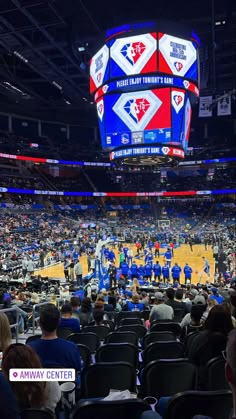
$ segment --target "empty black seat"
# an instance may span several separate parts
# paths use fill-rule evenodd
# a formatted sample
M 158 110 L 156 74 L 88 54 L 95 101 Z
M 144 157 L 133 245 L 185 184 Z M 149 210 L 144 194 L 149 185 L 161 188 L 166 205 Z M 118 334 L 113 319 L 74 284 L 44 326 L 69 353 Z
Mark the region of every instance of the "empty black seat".
M 58 338 L 67 339 L 69 335 L 73 333 L 73 330 L 65 327 L 66 328 L 62 327 L 58 327 L 57 332 L 57 334 Z
M 141 387 L 141 393 L 142 397 L 152 396 L 158 398 L 168 396 L 172 396 L 179 392 L 189 390 L 195 390 L 196 384 L 197 371 L 196 366 L 186 359 L 179 359 L 175 360 L 160 360 L 151 362 L 144 368 Z M 182 418 L 181 415 L 175 418 Z
M 38 335 L 33 335 L 28 337 L 26 341 L 26 345 L 27 344 L 35 340 L 36 340 L 40 339 L 42 335 L 40 334 Z
M 225 390 L 223 391 L 188 391 L 175 395 L 169 402 L 167 410 L 166 419 L 174 419 L 178 418 L 185 419 L 192 419 L 195 415 L 199 415 L 208 416 L 215 419 L 229 419 L 233 407 L 232 392 Z
M 225 362 L 224 358 L 220 356 L 212 359 L 208 362 L 206 367 L 207 373 L 207 390 L 213 391 L 220 390 L 229 390 L 229 386 L 225 375 Z
M 122 318 L 119 324 L 119 326 L 130 325 L 135 325 L 140 324 L 138 325 L 143 325 L 143 323 L 142 319 L 138 318 L 124 318 L 123 320 Z
M 166 341 L 164 342 L 155 342 L 150 344 L 146 347 L 142 353 L 142 356 L 144 365 L 147 365 L 149 362 L 154 361 L 160 359 L 173 359 L 182 358 L 184 357 L 184 353 L 183 344 L 177 341 Z
M 84 333 L 73 334 L 69 335 L 67 339 L 68 340 L 73 342 L 77 344 L 81 344 L 87 346 L 91 352 L 91 353 L 95 353 L 100 344 L 98 336 L 94 333 L 86 333 L 82 332 Z
M 105 343 L 130 343 L 136 346 L 138 345 L 138 339 L 137 335 L 133 332 L 129 332 L 113 332 L 108 334 L 105 339 Z
M 174 322 L 157 322 L 151 325 L 151 327 L 150 332 L 165 331 L 170 331 L 174 333 L 176 335 L 174 336 L 179 336 L 181 332 L 181 328 L 179 324 Z
M 104 340 L 106 337 L 111 331 L 109 327 L 104 325 L 100 325 L 98 326 L 87 326 L 83 328 L 82 333 L 93 333 L 97 335 L 99 339 L 100 340 Z
M 96 362 L 119 362 L 117 361 L 127 362 L 136 367 L 137 367 L 138 359 L 138 350 L 137 346 L 135 346 L 129 343 L 110 343 L 102 346 L 97 350 L 96 357 Z
M 101 363 L 103 362 L 91 365 L 87 368 L 83 369 L 81 373 L 81 398 L 90 398 L 105 397 L 110 393 L 110 389 L 123 390 L 127 389 L 132 392 L 135 392 L 136 388 L 136 372 L 135 367 L 128 363 L 123 362 Z
M 105 419 L 132 419 L 139 419 L 140 415 L 145 411 L 150 410 L 150 406 L 142 400 L 138 399 L 126 399 L 128 400 L 110 401 L 102 401 L 104 400 L 97 401 L 93 401 L 79 402 L 72 414 L 72 419 L 96 419 L 100 418 Z
M 172 341 L 176 340 L 176 339 L 175 335 L 171 332 L 167 331 L 168 332 L 163 331 L 165 332 L 154 332 L 148 333 L 144 336 L 142 344 L 143 349 L 151 343 L 157 342 L 160 341 Z
M 115 321 L 116 325 L 120 326 L 119 325 L 120 321 L 125 318 L 141 318 L 141 312 L 139 311 L 120 311 L 116 316 Z
M 133 332 L 137 335 L 138 339 L 142 339 L 147 332 L 146 328 L 144 326 L 140 325 L 126 325 L 124 326 L 119 326 L 117 330 L 117 331 L 124 332 Z
M 81 356 L 84 366 L 85 367 L 89 366 L 89 365 L 91 362 L 91 353 L 89 348 L 85 345 L 81 344 L 77 344 L 78 349 L 79 347 L 80 355 Z

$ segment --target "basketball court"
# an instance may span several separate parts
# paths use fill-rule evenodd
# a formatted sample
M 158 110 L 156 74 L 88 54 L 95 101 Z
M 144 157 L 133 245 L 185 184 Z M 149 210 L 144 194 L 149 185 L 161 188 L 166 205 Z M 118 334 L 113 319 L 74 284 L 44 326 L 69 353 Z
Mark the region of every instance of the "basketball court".
M 172 260 L 172 266 L 176 262 L 181 266 L 182 270 L 186 262 L 191 266 L 193 270 L 192 279 L 192 284 L 197 284 L 200 280 L 201 274 L 202 276 L 201 282 L 205 283 L 208 278 L 206 274 L 203 271 L 203 261 L 202 257 L 205 256 L 210 264 L 210 279 L 213 283 L 214 269 L 214 262 L 212 249 L 209 246 L 206 251 L 204 245 L 193 245 L 193 251 L 192 253 L 188 244 L 184 244 L 174 250 L 174 256 Z M 52 266 L 50 266 L 36 272 L 43 276 L 59 278 L 64 278 L 64 274 L 63 263 Z M 83 275 L 86 275 L 88 273 L 87 266 L 87 257 L 83 255 L 80 259 L 82 264 L 83 271 Z M 158 259 L 161 265 L 165 264 L 164 263 L 164 256 L 163 256 L 166 249 L 160 249 L 160 253 L 164 253 L 159 258 L 154 258 L 154 262 Z M 144 260 L 142 259 L 135 259 L 137 265 L 144 264 Z M 182 271 L 180 283 L 184 283 L 184 275 Z M 115 253 L 117 257 L 117 261 L 119 260 L 117 247 Z M 136 255 L 136 249 L 133 245 L 133 251 Z

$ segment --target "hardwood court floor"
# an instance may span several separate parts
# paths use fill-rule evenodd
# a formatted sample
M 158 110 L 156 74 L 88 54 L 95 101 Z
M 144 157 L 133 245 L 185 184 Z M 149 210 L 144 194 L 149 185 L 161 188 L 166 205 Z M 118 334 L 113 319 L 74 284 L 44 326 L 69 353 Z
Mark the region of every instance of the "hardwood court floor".
M 210 275 L 211 282 L 213 282 L 214 268 L 214 261 L 212 253 L 212 249 L 210 247 L 205 251 L 204 245 L 193 245 L 193 252 L 191 252 L 189 245 L 185 244 L 180 247 L 174 250 L 174 256 L 172 260 L 172 265 L 176 262 L 183 268 L 186 262 L 191 266 L 193 270 L 192 279 L 192 283 L 196 284 L 199 282 L 201 274 L 202 274 L 202 279 L 201 282 L 205 283 L 207 279 L 207 275 L 204 273 L 202 273 L 203 261 L 202 257 L 205 256 L 209 262 L 211 269 L 210 268 L 211 277 Z M 37 271 L 37 274 L 41 274 L 42 276 L 46 276 L 58 278 L 64 278 L 63 264 L 61 263 L 56 265 Z M 87 275 L 87 260 L 86 256 L 82 256 L 81 260 L 83 271 L 83 275 Z M 159 259 L 160 264 L 163 265 L 164 261 L 163 255 L 161 255 Z M 137 264 L 144 263 L 144 261 L 139 259 L 135 259 Z M 184 276 L 181 272 L 181 278 L 180 282 L 184 284 Z M 160 253 L 164 253 L 166 249 L 161 249 Z M 117 249 L 115 249 L 116 256 L 118 253 Z M 136 249 L 133 247 L 134 255 Z

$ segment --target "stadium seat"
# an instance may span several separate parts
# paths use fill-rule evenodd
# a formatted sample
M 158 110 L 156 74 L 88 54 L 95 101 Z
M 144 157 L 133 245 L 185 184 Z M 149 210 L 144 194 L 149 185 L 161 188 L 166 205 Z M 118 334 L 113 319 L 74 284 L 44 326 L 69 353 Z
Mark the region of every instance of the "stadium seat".
M 184 356 L 184 350 L 183 345 L 182 343 L 175 340 L 176 341 L 166 341 L 162 342 L 160 341 L 152 343 L 151 343 L 147 346 L 146 347 L 142 353 L 143 364 L 146 365 L 150 362 L 153 361 L 160 359 L 172 359 L 183 358 Z
M 40 339 L 42 335 L 40 334 L 38 335 L 33 335 L 28 337 L 25 343 L 27 344 L 35 340 Z
M 141 318 L 141 312 L 139 311 L 122 311 L 118 313 L 117 314 L 115 320 L 116 325 L 119 326 L 120 321 L 125 318 Z
M 207 373 L 207 385 L 206 389 L 211 391 L 222 390 L 228 390 L 229 388 L 225 375 L 225 362 L 224 358 L 220 356 L 212 359 L 208 362 L 206 367 Z
M 136 346 L 138 345 L 138 338 L 136 334 L 136 333 L 127 331 L 129 332 L 113 332 L 108 334 L 105 339 L 104 343 L 130 343 Z
M 150 410 L 150 406 L 142 400 L 138 399 L 126 399 L 128 400 L 108 401 L 93 401 L 79 402 L 72 414 L 71 419 L 95 419 L 99 418 L 106 419 L 132 419 L 139 419 L 140 415 L 145 411 Z
M 152 396 L 158 398 L 172 396 L 179 392 L 189 390 L 195 390 L 196 386 L 197 369 L 191 362 L 186 359 L 173 359 L 171 360 L 160 360 L 151 362 L 144 368 L 141 383 L 141 396 L 144 397 Z M 182 416 L 176 416 L 176 419 L 182 419 Z
M 144 349 L 151 343 L 157 342 L 160 341 L 172 341 L 176 340 L 176 339 L 175 335 L 171 332 L 167 331 L 168 332 L 163 331 L 165 332 L 154 332 L 148 333 L 144 336 L 142 344 L 143 349 Z
M 81 344 L 87 346 L 91 352 L 91 353 L 95 353 L 97 349 L 99 346 L 99 340 L 98 336 L 94 333 L 86 333 L 82 332 L 84 333 L 73 334 L 69 335 L 67 339 L 68 340 L 73 342 L 77 344 Z
M 55 419 L 55 415 L 51 412 L 49 410 L 30 408 L 29 408 L 22 411 L 21 412 L 20 418 L 23 419 Z
M 111 331 L 109 327 L 104 325 L 99 325 L 101 326 L 87 326 L 83 328 L 82 333 L 93 333 L 97 335 L 99 339 L 99 340 L 103 341 L 106 337 Z
M 69 335 L 73 333 L 73 330 L 70 329 L 65 327 L 66 328 L 62 327 L 58 327 L 57 332 L 57 334 L 58 338 L 67 339 Z
M 105 397 L 110 393 L 110 389 L 121 390 L 125 390 L 127 389 L 132 392 L 135 392 L 136 388 L 136 372 L 135 367 L 128 363 L 122 362 L 110 362 L 103 363 L 102 362 L 91 365 L 87 368 L 83 369 L 81 373 L 81 398 L 90 398 Z
M 229 419 L 232 412 L 233 405 L 232 394 L 230 391 L 225 390 L 223 391 L 188 391 L 178 394 L 171 399 L 168 405 L 167 410 L 166 419 L 174 419 L 178 418 L 185 419 L 192 419 L 196 415 L 201 415 L 208 416 L 215 419 Z
M 177 308 L 178 309 L 174 309 L 174 322 L 179 323 L 181 322 L 185 314 L 186 314 L 185 309 Z
M 86 367 L 91 364 L 91 353 L 89 349 L 86 345 L 81 344 L 77 344 L 78 349 L 79 347 L 80 355 L 81 357 L 85 368 Z
M 117 331 L 124 332 L 135 332 L 138 337 L 138 339 L 142 339 L 145 335 L 147 333 L 147 329 L 144 326 L 140 325 L 127 325 L 123 326 L 119 326 L 117 330 Z
M 143 325 L 143 323 L 142 319 L 138 318 L 124 318 L 123 320 L 122 318 L 119 324 L 119 326 L 132 325 L 136 325 L 138 324 Z
M 143 319 L 145 321 L 149 320 L 150 312 L 150 310 L 143 310 L 141 313 L 141 319 Z
M 137 368 L 138 358 L 138 350 L 137 346 L 135 346 L 129 343 L 110 343 L 102 346 L 97 350 L 96 355 L 96 362 L 116 362 L 120 361 L 129 363 Z
M 174 336 L 179 336 L 181 332 L 181 328 L 179 324 L 174 322 L 156 322 L 156 323 L 151 325 L 150 332 L 165 331 L 170 331 L 174 333 L 176 335 Z

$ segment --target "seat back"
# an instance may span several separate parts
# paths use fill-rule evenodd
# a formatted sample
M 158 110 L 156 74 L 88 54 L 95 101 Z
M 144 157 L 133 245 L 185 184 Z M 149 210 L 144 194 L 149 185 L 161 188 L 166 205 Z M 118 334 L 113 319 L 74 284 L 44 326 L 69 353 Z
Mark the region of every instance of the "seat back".
M 112 332 L 107 335 L 105 339 L 105 343 L 130 343 L 136 346 L 138 345 L 138 339 L 137 335 L 133 332 Z
M 164 332 L 154 332 L 148 333 L 144 336 L 142 344 L 143 349 L 144 349 L 151 343 L 152 343 L 160 341 L 173 341 L 177 339 L 173 333 L 174 332 L 166 331 L 168 332 L 162 331 Z
M 73 413 L 71 419 L 95 419 L 99 418 L 108 419 L 121 419 L 119 418 L 126 419 L 138 419 L 143 412 L 151 409 L 149 405 L 143 401 L 139 399 L 126 399 L 128 400 L 110 401 L 102 401 L 104 400 L 96 401 L 92 401 L 80 402 Z
M 220 356 L 212 359 L 207 363 L 207 390 L 215 391 L 218 390 L 229 390 L 229 386 L 225 375 L 225 362 L 224 358 Z
M 104 325 L 100 325 L 98 326 L 87 326 L 83 328 L 82 332 L 83 333 L 81 334 L 90 332 L 95 334 L 98 336 L 99 340 L 105 340 L 106 337 L 111 331 L 109 327 Z
M 117 330 L 117 331 L 124 332 L 133 332 L 137 335 L 138 339 L 142 339 L 147 332 L 147 330 L 144 326 L 140 325 L 125 325 L 123 326 L 119 326 Z
M 39 335 L 33 335 L 28 337 L 25 343 L 27 344 L 35 340 L 36 340 L 40 339 L 42 335 L 41 334 Z
M 183 344 L 175 340 L 176 341 L 170 341 L 158 342 L 150 343 L 145 349 L 142 354 L 143 360 L 144 365 L 147 365 L 149 362 L 158 360 L 159 359 L 173 359 L 182 358 L 184 357 L 184 353 Z
M 91 353 L 89 348 L 85 345 L 81 344 L 77 344 L 77 346 L 80 352 L 80 355 L 82 359 L 84 366 L 84 367 L 88 367 L 90 365 L 91 361 Z
M 179 392 L 189 390 L 195 390 L 196 386 L 197 372 L 196 366 L 186 359 L 174 359 L 170 360 L 160 360 L 149 363 L 144 369 L 143 374 L 143 379 L 141 387 L 141 391 L 142 397 L 152 396 L 158 398 L 168 396 L 172 396 Z
M 143 325 L 143 321 L 139 318 L 124 318 L 123 320 L 122 318 L 119 324 L 119 326 L 130 325 L 135 325 L 140 324 L 138 325 Z
M 127 389 L 132 392 L 135 392 L 136 386 L 136 372 L 135 367 L 128 363 L 122 362 L 108 362 L 104 363 L 100 363 L 92 364 L 87 368 L 83 369 L 81 373 L 81 398 L 90 398 L 105 397 L 110 393 L 110 389 L 123 390 Z
M 118 313 L 117 314 L 115 320 L 116 325 L 119 326 L 120 321 L 125 318 L 141 318 L 141 312 L 139 311 L 122 311 Z
M 143 310 L 141 313 L 141 319 L 144 319 L 142 320 L 147 321 L 149 318 L 150 314 L 150 310 Z
M 185 419 L 192 419 L 195 415 L 199 415 L 208 416 L 215 419 L 229 419 L 233 407 L 232 392 L 225 390 L 223 391 L 187 391 L 183 393 L 178 394 L 171 399 L 168 405 L 166 419 L 174 419 L 178 418 Z
M 73 332 L 73 330 L 65 327 L 66 328 L 62 327 L 58 327 L 57 332 L 57 334 L 58 338 L 67 339 L 69 335 L 71 335 Z
M 181 322 L 181 321 L 183 318 L 185 314 L 185 309 L 181 308 L 175 308 L 174 311 L 174 322 L 178 323 Z
M 21 419 L 55 419 L 55 415 L 51 412 L 47 410 L 31 408 L 21 411 L 21 416 L 20 414 Z
M 99 340 L 98 336 L 94 333 L 88 333 L 82 332 L 84 333 L 73 334 L 69 335 L 67 339 L 68 340 L 73 342 L 77 344 L 81 344 L 87 346 L 89 349 L 91 353 L 95 353 L 97 349 L 99 346 Z
M 174 322 L 157 322 L 151 325 L 151 327 L 150 332 L 165 331 L 170 331 L 174 333 L 176 335 L 174 336 L 179 336 L 181 332 L 181 328 L 179 324 Z
M 138 361 L 138 350 L 137 346 L 135 346 L 129 343 L 110 343 L 102 346 L 97 350 L 96 357 L 96 362 L 119 362 L 117 361 L 127 362 L 136 367 L 137 367 Z

